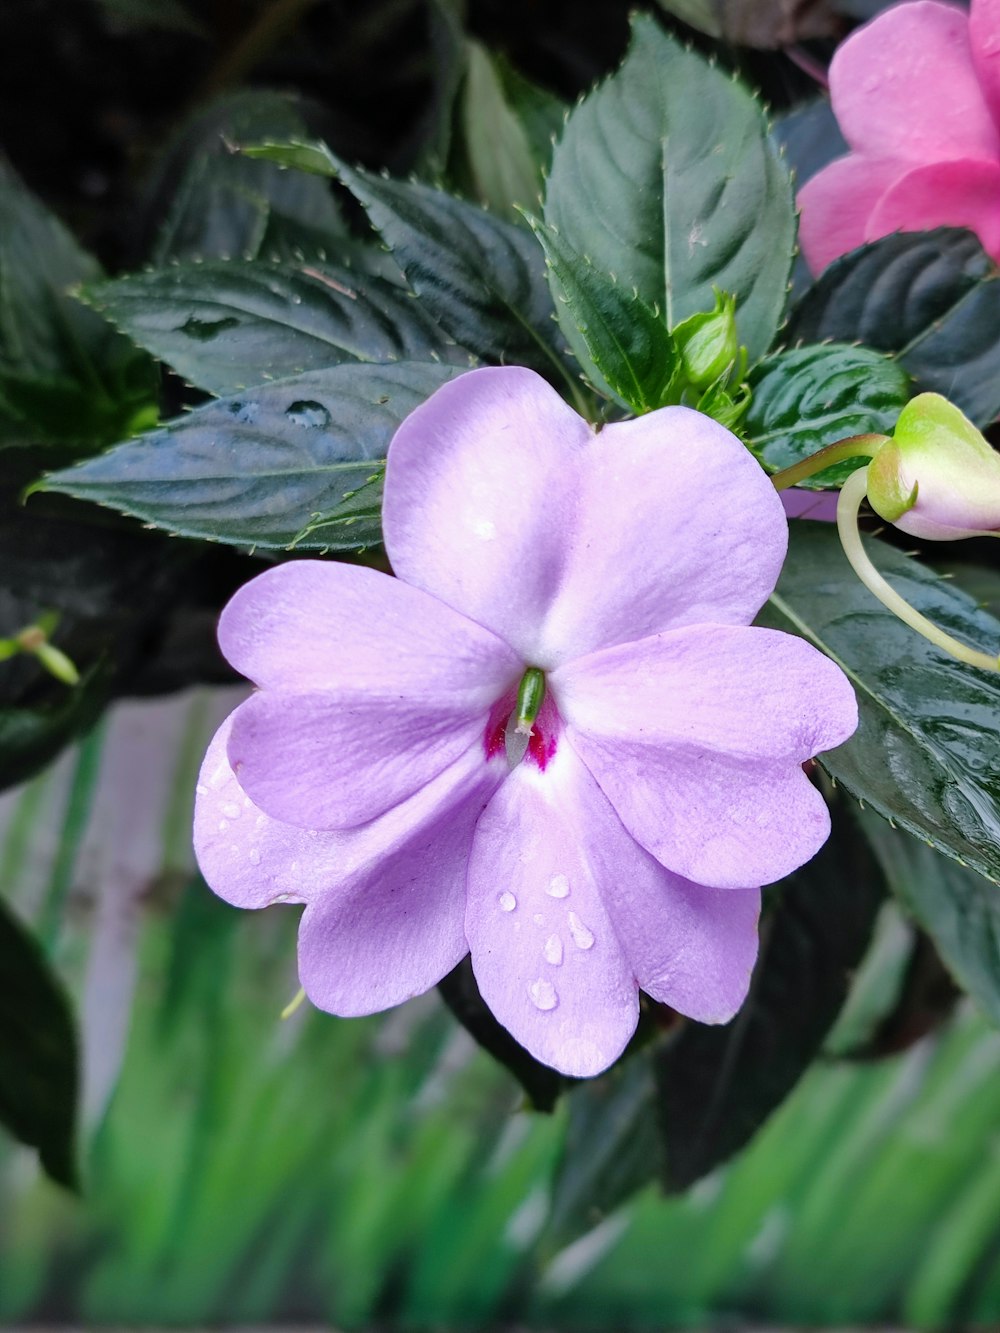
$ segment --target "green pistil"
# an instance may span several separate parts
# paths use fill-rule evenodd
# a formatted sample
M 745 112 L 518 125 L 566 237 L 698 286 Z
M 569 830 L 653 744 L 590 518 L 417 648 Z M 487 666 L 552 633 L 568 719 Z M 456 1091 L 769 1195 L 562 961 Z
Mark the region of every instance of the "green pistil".
M 517 733 L 529 735 L 544 701 L 546 689 L 544 672 L 540 668 L 530 667 L 525 671 L 518 688 L 515 716 Z

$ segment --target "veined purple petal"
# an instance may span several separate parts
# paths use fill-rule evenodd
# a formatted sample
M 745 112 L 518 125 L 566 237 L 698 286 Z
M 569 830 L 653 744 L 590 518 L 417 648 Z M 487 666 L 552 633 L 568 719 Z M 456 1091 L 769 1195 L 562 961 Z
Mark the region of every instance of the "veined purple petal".
M 568 746 L 561 745 L 544 771 L 525 763 L 513 770 L 490 801 L 477 826 L 469 868 L 466 931 L 480 993 L 496 1017 L 534 1057 L 570 1076 L 585 1077 L 599 1073 L 616 1059 L 632 1035 L 638 1018 L 638 987 L 606 909 L 604 891 L 588 856 L 588 842 L 602 834 L 587 823 L 611 815 L 606 803 L 586 799 L 596 788 Z
M 433 779 L 472 746 L 486 724 L 491 704 L 515 683 L 523 666 L 498 638 L 425 593 L 368 569 L 304 560 L 280 566 L 258 577 L 236 594 L 223 616 L 219 639 L 230 662 L 266 687 L 235 712 L 228 755 L 247 794 L 272 817 L 307 828 L 350 828 L 377 817 Z
M 485 765 L 478 747 L 465 755 L 419 793 L 378 820 L 349 832 L 311 832 L 272 819 L 251 802 L 239 785 L 226 758 L 229 719 L 212 742 L 201 770 L 195 809 L 195 847 L 202 873 L 217 895 L 238 906 L 258 908 L 277 902 L 308 902 L 300 930 L 300 973 L 308 996 L 319 1007 L 347 1016 L 385 1009 L 435 985 L 468 951 L 464 933 L 466 871 L 475 823 L 507 769 L 501 761 Z
M 598 648 L 701 619 L 734 624 L 749 622 L 773 587 L 786 549 L 787 531 L 780 502 L 760 467 L 734 436 L 709 418 L 685 408 L 668 408 L 594 432 L 535 373 L 519 368 L 489 368 L 471 372 L 444 386 L 403 423 L 389 448 L 384 519 L 387 550 L 398 575 L 492 630 L 535 666 L 550 667 Z
M 810 755 L 845 741 L 857 726 L 857 706 L 851 686 L 838 667 L 795 637 L 755 628 L 701 627 L 605 651 L 563 669 L 552 677 L 553 694 L 566 725 L 566 738 L 593 774 L 630 833 L 663 865 L 693 882 L 726 889 L 777 880 L 810 859 L 829 835 L 829 816 L 823 799 L 799 767 Z

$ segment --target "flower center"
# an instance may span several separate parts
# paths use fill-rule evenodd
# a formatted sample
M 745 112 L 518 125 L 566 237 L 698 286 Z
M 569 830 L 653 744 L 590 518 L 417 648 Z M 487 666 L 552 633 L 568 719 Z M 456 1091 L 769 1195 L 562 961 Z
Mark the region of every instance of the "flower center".
M 515 692 L 510 692 L 497 702 L 491 711 L 484 739 L 487 758 L 493 758 L 503 751 L 511 770 L 526 758 L 544 770 L 555 751 L 559 720 L 554 704 L 547 692 L 545 675 L 541 668 L 527 667 Z

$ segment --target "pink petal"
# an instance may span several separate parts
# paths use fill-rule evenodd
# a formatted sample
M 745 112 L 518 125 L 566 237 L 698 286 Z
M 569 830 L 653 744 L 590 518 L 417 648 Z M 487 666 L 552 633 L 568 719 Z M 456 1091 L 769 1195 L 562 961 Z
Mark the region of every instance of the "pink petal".
M 570 1076 L 585 1077 L 600 1073 L 618 1057 L 634 1031 L 638 1015 L 638 987 L 606 909 L 604 897 L 607 887 L 591 860 L 591 847 L 602 839 L 610 824 L 611 836 L 620 840 L 613 814 L 568 746 L 562 745 L 543 773 L 527 763 L 515 768 L 491 800 L 477 827 L 470 864 L 466 929 L 474 970 L 483 998 L 501 1023 L 538 1059 Z
M 475 822 L 506 771 L 503 762 L 485 766 L 476 751 L 465 756 L 425 789 L 381 819 L 349 833 L 309 832 L 270 818 L 245 797 L 226 759 L 228 719 L 212 742 L 200 773 L 195 814 L 195 845 L 200 867 L 213 892 L 240 907 L 262 907 L 275 902 L 309 902 L 300 930 L 300 973 L 310 999 L 320 1007 L 344 1015 L 369 1013 L 392 1006 L 435 985 L 468 951 L 464 933 L 465 878 Z
M 799 767 L 803 760 L 850 737 L 858 722 L 853 690 L 839 668 L 795 637 L 755 628 L 702 627 L 610 650 L 560 670 L 551 680 L 553 696 L 567 725 L 567 738 L 598 781 L 627 829 L 662 865 L 697 883 L 729 889 L 780 879 L 814 855 L 830 832 L 826 804 Z
M 922 163 L 960 158 L 995 160 L 1000 152 L 1000 136 L 984 98 L 973 62 L 967 15 L 960 8 L 932 0 L 894 5 L 851 36 L 837 50 L 830 68 L 831 101 L 841 129 L 852 148 L 872 155 L 896 157 Z
M 867 239 L 868 219 L 875 205 L 892 183 L 909 169 L 910 164 L 896 158 L 880 158 L 859 154 L 851 154 L 834 161 L 808 180 L 798 192 L 797 203 L 800 210 L 799 244 L 810 270 L 817 275 L 835 259 L 863 245 Z
M 898 230 L 927 230 L 942 226 L 964 226 L 975 232 L 986 251 L 995 259 L 1000 259 L 1000 164 L 964 160 L 938 163 L 916 168 L 899 178 L 886 192 L 873 209 L 868 222 L 867 239 L 872 240 Z
M 307 828 L 350 828 L 379 816 L 432 779 L 483 737 L 491 705 L 515 684 L 523 667 L 499 639 L 420 591 L 372 570 L 303 560 L 269 570 L 239 591 L 224 612 L 219 637 L 227 656 L 237 667 L 268 687 L 248 700 L 234 715 L 228 755 L 247 794 L 272 817 Z
M 787 534 L 781 506 L 761 469 L 734 436 L 707 418 L 684 408 L 668 408 L 594 433 L 539 376 L 521 368 L 490 368 L 472 372 L 441 388 L 403 423 L 389 450 L 384 518 L 387 549 L 397 574 L 492 630 L 534 665 L 546 667 L 600 647 L 700 619 L 742 624 L 752 617 L 772 588 L 784 555 Z
M 224 655 L 234 668 L 261 687 L 283 691 L 316 691 L 352 680 L 375 694 L 394 695 L 426 691 L 428 682 L 446 692 L 473 695 L 475 708 L 492 701 L 494 688 L 503 686 L 520 665 L 508 648 L 493 635 L 419 590 L 372 569 L 329 561 L 295 560 L 273 567 L 241 587 L 222 611 L 218 638 Z
M 995 123 L 1000 124 L 1000 0 L 972 0 L 969 22 L 969 31 L 973 62 L 984 97 L 991 110 Z

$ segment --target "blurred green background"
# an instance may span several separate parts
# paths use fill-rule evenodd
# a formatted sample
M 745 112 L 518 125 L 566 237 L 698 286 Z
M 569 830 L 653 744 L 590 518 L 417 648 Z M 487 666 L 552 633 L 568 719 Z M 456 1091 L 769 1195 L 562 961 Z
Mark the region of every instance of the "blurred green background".
M 814 1069 L 741 1157 L 677 1199 L 647 1191 L 610 1216 L 553 1217 L 550 1189 L 566 1127 L 566 1107 L 550 1117 L 527 1112 L 513 1080 L 479 1051 L 433 993 L 379 1019 L 342 1021 L 303 1007 L 283 1022 L 279 1013 L 296 991 L 293 908 L 243 914 L 214 900 L 193 871 L 188 824 L 195 773 L 207 737 L 239 695 L 203 690 L 164 700 L 122 702 L 89 738 L 33 783 L 0 799 L 0 886 L 15 913 L 35 927 L 81 1010 L 84 1059 L 84 1194 L 76 1199 L 40 1177 L 31 1151 L 0 1142 L 0 1320 L 183 1324 L 326 1320 L 347 1327 L 477 1326 L 503 1320 L 581 1329 L 679 1326 L 729 1317 L 815 1323 L 897 1320 L 923 1328 L 995 1323 L 1000 1304 L 1000 1034 L 967 1010 L 899 1055 L 869 1063 L 826 1062 Z M 900 920 L 883 918 L 870 976 L 891 972 Z

